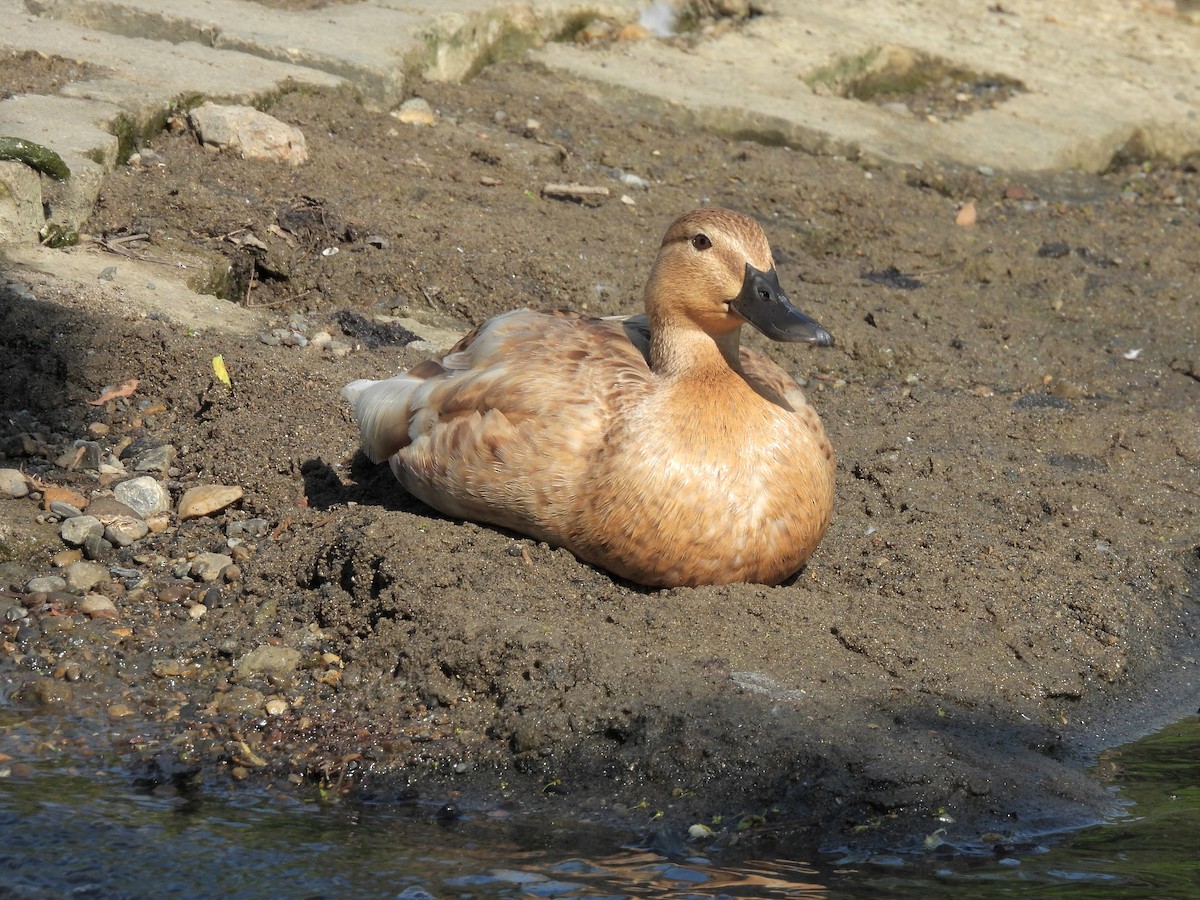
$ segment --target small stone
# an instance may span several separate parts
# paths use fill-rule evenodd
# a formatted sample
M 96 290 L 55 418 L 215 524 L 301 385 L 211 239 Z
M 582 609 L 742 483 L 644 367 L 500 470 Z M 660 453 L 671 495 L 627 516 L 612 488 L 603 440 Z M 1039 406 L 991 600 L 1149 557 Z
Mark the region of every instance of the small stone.
M 61 537 L 65 543 L 77 547 L 85 545 L 89 538 L 98 538 L 104 533 L 104 527 L 100 520 L 91 515 L 81 515 L 64 520 L 61 526 Z
M 144 518 L 155 514 L 168 511 L 170 507 L 170 496 L 165 486 L 159 481 L 151 476 L 139 476 L 120 483 L 113 488 L 114 498 Z
M 98 560 L 103 558 L 113 548 L 112 544 L 99 535 L 92 534 L 87 537 L 84 542 L 82 547 L 85 558 L 92 560 Z
M 107 525 L 117 518 L 126 517 L 141 517 L 134 509 L 119 500 L 114 496 L 101 495 L 93 498 L 88 509 L 89 514 L 99 519 L 103 524 Z
M 106 566 L 92 561 L 79 561 L 71 564 L 66 571 L 65 585 L 67 590 L 78 593 L 86 593 L 99 584 L 110 580 L 110 574 Z
M 49 593 L 66 590 L 67 586 L 67 581 L 63 577 L 52 575 L 35 577 L 31 579 L 26 583 L 25 588 L 26 592 L 31 594 L 38 593 Z
M 0 468 L 0 493 L 12 497 L 25 497 L 29 492 L 29 488 L 24 476 L 19 470 L 10 468 Z
M 108 435 L 111 429 L 108 424 L 101 422 L 93 422 L 88 425 L 87 429 L 88 433 L 94 437 L 102 437 Z
M 110 599 L 100 594 L 90 593 L 81 598 L 76 605 L 76 610 L 95 619 L 116 619 L 120 616 L 115 606 Z
M 50 504 L 49 510 L 53 515 L 57 516 L 61 519 L 66 519 L 81 515 L 81 510 L 70 504 L 56 500 Z
M 82 559 L 82 552 L 76 548 L 62 550 L 55 554 L 51 558 L 51 564 L 57 568 L 62 568 Z
M 226 527 L 226 535 L 231 538 L 241 536 L 260 537 L 266 534 L 270 527 L 268 520 L 261 518 L 250 518 L 252 519 L 230 521 Z
M 161 512 L 150 515 L 145 519 L 146 523 L 150 532 L 156 534 L 164 531 L 170 526 L 170 514 L 167 512 Z
M 135 459 L 134 466 L 135 471 L 142 472 L 152 471 L 166 473 L 176 458 L 176 449 L 170 445 L 163 445 L 151 449 L 141 454 Z
M 191 561 L 190 574 L 194 577 L 206 583 L 215 581 L 221 577 L 222 570 L 233 564 L 232 558 L 226 554 L 208 553 L 200 553 Z
M 88 507 L 88 499 L 83 495 L 71 489 L 59 486 L 49 486 L 43 491 L 41 504 L 42 510 L 50 510 L 53 503 L 65 503 L 80 511 Z
M 134 711 L 126 704 L 117 702 L 111 705 L 108 710 L 108 714 L 110 718 L 126 718 L 134 715 Z
M 115 519 L 106 526 L 103 537 L 116 547 L 126 547 L 146 536 L 149 531 L 149 527 L 146 522 L 139 517 L 133 516 L 126 516 Z
M 212 485 L 202 485 L 188 489 L 180 500 L 177 509 L 180 521 L 211 515 L 224 509 L 242 498 L 243 490 L 238 486 Z
M 188 612 L 189 617 L 194 620 L 200 620 L 208 611 L 208 607 L 201 603 L 196 603 L 189 607 Z
M 304 135 L 299 129 L 248 106 L 233 106 L 217 105 L 209 101 L 191 111 L 189 118 L 203 144 L 221 149 L 238 150 L 244 159 L 263 159 L 299 165 L 306 161 L 308 157 Z
M 286 701 L 278 698 L 272 698 L 264 703 L 264 708 L 267 714 L 273 716 L 278 716 L 284 714 L 290 707 Z
M 221 712 L 237 714 L 244 713 L 256 713 L 263 708 L 264 696 L 262 692 L 253 688 L 236 687 L 218 697 L 217 706 Z
M 278 674 L 294 671 L 299 664 L 301 657 L 300 651 L 286 646 L 261 645 L 237 660 L 236 667 L 240 675 L 244 675 L 262 672 Z
M 70 686 L 62 681 L 47 677 L 39 679 L 28 686 L 24 692 L 27 699 L 41 706 L 53 706 L 62 705 L 69 702 L 73 699 L 73 691 Z
M 422 98 L 413 98 L 403 102 L 398 109 L 393 111 L 391 115 L 402 123 L 423 126 L 427 126 L 435 124 L 437 120 L 437 116 L 428 102 Z

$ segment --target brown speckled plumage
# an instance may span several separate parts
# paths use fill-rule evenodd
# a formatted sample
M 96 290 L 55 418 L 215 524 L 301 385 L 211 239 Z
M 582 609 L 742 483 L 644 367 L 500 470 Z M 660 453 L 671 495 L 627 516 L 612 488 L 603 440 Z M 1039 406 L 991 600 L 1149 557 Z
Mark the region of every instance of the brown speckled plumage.
M 381 382 L 355 381 L 342 392 L 352 401 L 368 457 L 389 460 L 398 479 L 413 495 L 448 515 L 496 524 L 572 550 L 578 557 L 638 583 L 665 586 L 747 582 L 778 583 L 799 569 L 820 541 L 831 519 L 835 460 L 819 419 L 794 381 L 772 361 L 737 345 L 742 320 L 729 303 L 740 292 L 747 263 L 761 271 L 774 270 L 769 245 L 755 220 L 727 210 L 701 209 L 679 217 L 668 231 L 646 287 L 646 318 L 596 319 L 569 312 L 512 311 L 490 320 L 459 342 L 448 354 Z M 703 233 L 712 245 L 698 250 L 692 238 Z

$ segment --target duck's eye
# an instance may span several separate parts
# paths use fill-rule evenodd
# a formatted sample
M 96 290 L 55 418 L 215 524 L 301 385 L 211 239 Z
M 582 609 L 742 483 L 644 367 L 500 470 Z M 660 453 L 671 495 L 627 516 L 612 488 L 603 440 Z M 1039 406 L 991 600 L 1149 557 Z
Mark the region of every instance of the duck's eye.
M 712 243 L 709 237 L 702 233 L 698 233 L 692 238 L 691 243 L 694 248 L 699 251 L 703 251 L 712 248 Z

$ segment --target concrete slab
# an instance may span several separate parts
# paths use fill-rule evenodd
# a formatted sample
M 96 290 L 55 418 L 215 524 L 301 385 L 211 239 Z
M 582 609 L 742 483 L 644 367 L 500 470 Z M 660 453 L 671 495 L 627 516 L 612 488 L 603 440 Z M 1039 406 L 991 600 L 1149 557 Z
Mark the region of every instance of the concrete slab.
M 7 278 L 21 281 L 38 296 L 49 294 L 65 297 L 65 302 L 84 304 L 97 315 L 136 318 L 152 316 L 198 334 L 216 332 L 244 335 L 262 327 L 265 320 L 258 312 L 210 295 L 197 294 L 187 282 L 196 272 L 177 264 L 162 264 L 107 253 L 81 246 L 65 250 L 53 250 L 38 246 L 9 246 L 0 251 L 0 269 Z
M 1200 31 L 1187 20 L 1136 3 L 1026 0 L 967 10 L 953 0 L 861 0 L 850 6 L 815 0 L 772 0 L 766 14 L 693 45 L 656 41 L 585 48 L 562 44 L 546 45 L 533 56 L 554 69 L 633 93 L 722 132 L 778 141 L 811 151 L 870 156 L 911 163 L 934 159 L 1011 170 L 1103 170 L 1121 148 L 1177 160 L 1200 151 Z M 824 72 L 864 65 L 882 48 L 898 48 L 920 59 L 988 77 L 999 76 L 1024 85 L 1008 102 L 949 121 L 929 121 L 906 112 L 839 95 L 821 78 Z

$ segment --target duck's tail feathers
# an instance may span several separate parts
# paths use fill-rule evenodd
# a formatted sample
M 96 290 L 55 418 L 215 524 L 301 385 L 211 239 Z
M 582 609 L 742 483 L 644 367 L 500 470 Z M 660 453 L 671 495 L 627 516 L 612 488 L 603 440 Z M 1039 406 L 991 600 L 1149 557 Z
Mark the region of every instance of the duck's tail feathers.
M 414 389 L 423 383 L 423 379 L 400 375 L 383 381 L 356 380 L 342 388 L 341 394 L 350 404 L 360 429 L 361 445 L 364 454 L 375 463 L 383 462 L 409 444 L 409 400 Z

